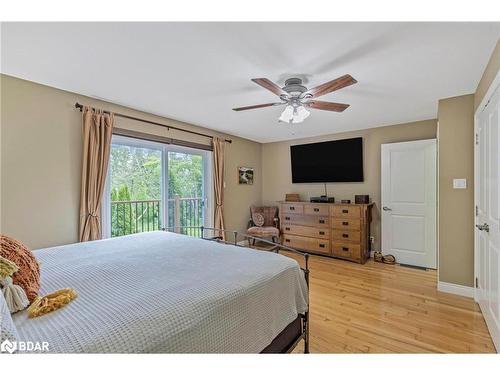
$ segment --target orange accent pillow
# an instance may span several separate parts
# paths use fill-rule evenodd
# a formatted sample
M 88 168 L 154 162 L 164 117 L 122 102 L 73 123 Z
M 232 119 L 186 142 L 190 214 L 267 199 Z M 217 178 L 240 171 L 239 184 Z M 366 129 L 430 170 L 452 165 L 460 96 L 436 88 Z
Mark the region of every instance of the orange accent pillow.
M 31 251 L 23 244 L 21 242 L 7 236 L 0 235 L 0 256 L 1 256 L 13 262 L 18 266 L 19 270 L 13 274 L 12 279 L 14 284 L 21 286 L 24 290 L 30 303 L 37 297 L 40 287 L 40 272 L 39 265 Z

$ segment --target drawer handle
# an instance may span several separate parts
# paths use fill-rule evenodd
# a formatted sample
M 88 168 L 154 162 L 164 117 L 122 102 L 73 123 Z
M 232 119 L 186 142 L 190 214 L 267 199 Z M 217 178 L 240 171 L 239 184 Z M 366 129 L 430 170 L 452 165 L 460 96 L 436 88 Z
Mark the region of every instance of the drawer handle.
M 285 242 L 290 242 L 290 239 L 285 239 Z
M 325 244 L 319 244 L 320 249 L 321 248 L 325 248 Z
M 349 251 L 349 248 L 347 247 L 342 247 L 342 250 L 345 251 Z
M 319 208 L 314 208 L 315 213 L 316 212 L 319 212 Z
M 346 221 L 342 222 L 342 225 L 347 226 L 349 225 L 349 222 L 344 222 Z
M 324 224 L 325 222 L 325 220 L 321 219 L 319 221 L 320 224 Z
M 342 212 L 343 213 L 348 213 L 349 211 L 347 209 L 343 209 Z
M 343 238 L 347 238 L 350 236 L 348 234 L 344 233 L 342 235 Z
M 290 217 L 285 217 L 285 220 L 290 220 Z
M 326 233 L 323 231 L 319 231 L 319 235 L 323 235 Z
M 288 208 L 291 210 L 295 210 L 295 207 L 291 206 Z
M 285 227 L 286 232 L 287 231 L 290 231 L 290 228 L 289 227 Z

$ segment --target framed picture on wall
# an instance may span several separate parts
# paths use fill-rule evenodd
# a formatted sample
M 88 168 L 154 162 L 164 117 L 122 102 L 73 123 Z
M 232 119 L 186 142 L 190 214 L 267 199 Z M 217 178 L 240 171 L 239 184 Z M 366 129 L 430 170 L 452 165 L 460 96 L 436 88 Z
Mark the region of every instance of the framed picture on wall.
M 239 184 L 253 185 L 254 177 L 254 169 L 249 167 L 238 167 L 238 176 Z

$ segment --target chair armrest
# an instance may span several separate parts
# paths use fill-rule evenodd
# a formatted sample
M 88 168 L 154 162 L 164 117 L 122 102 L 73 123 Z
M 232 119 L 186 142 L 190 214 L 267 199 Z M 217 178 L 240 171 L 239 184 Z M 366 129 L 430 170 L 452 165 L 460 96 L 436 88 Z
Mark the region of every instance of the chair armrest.
M 252 219 L 253 218 L 250 218 L 247 224 L 247 229 L 256 225 L 254 223 Z
M 273 220 L 275 227 L 279 229 L 279 218 L 277 217 L 276 216 Z

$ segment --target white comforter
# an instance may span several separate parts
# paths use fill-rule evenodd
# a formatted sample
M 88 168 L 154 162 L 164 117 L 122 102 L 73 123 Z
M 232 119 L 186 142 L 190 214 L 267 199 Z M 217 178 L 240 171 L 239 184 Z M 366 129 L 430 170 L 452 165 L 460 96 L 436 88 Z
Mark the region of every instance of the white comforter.
M 14 314 L 14 321 L 21 340 L 48 341 L 50 352 L 80 353 L 160 352 L 177 353 L 195 352 L 202 353 L 258 353 L 270 344 L 274 337 L 307 308 L 307 288 L 303 274 L 295 260 L 273 253 L 232 246 L 165 232 L 151 232 L 104 240 L 43 249 L 34 252 L 41 265 L 41 295 L 65 287 L 75 288 L 79 297 L 63 309 L 38 318 L 28 320 L 26 311 Z

